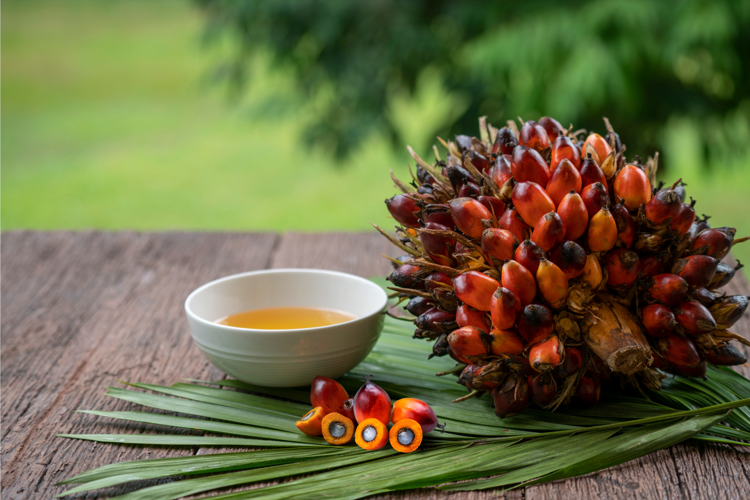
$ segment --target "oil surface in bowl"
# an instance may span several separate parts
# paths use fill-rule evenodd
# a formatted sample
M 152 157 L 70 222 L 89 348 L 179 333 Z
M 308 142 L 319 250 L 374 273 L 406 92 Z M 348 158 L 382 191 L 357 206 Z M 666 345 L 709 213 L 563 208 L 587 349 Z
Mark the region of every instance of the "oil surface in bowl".
M 245 311 L 216 320 L 220 324 L 240 328 L 276 330 L 310 328 L 333 325 L 356 319 L 354 315 L 330 309 L 303 307 L 277 307 Z

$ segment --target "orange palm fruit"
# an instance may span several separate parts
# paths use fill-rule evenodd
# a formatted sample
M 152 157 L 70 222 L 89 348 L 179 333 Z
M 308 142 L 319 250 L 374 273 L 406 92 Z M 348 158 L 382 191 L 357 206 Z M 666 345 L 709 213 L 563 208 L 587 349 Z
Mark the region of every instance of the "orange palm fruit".
M 438 427 L 442 428 L 443 426 L 438 425 L 438 419 L 433 409 L 426 402 L 413 398 L 403 398 L 395 402 L 393 406 L 393 411 L 391 419 L 392 424 L 396 424 L 403 420 L 408 419 L 415 421 L 419 424 L 422 432 L 426 434 Z
M 588 216 L 590 221 L 599 210 L 607 205 L 608 201 L 608 194 L 605 185 L 597 182 L 582 188 L 581 195 L 582 200 L 586 208 Z
M 496 280 L 482 273 L 475 271 L 468 271 L 454 278 L 454 291 L 457 297 L 463 302 L 480 311 L 489 311 L 491 298 L 494 293 L 500 285 Z
M 570 240 L 575 240 L 583 236 L 588 226 L 589 218 L 587 209 L 580 195 L 572 190 L 560 201 L 557 211 L 562 220 L 566 230 L 566 238 Z
M 362 448 L 366 450 L 377 450 L 383 448 L 389 441 L 389 433 L 386 426 L 380 420 L 373 418 L 369 418 L 358 424 L 355 434 L 355 442 Z
M 632 246 L 635 235 L 635 224 L 630 214 L 622 203 L 618 203 L 611 211 L 616 223 L 620 242 L 625 248 L 629 248 Z
M 566 301 L 568 290 L 568 281 L 564 273 L 559 267 L 549 260 L 543 259 L 540 263 L 536 276 L 536 280 L 541 294 L 548 303 L 555 309 L 562 307 Z
M 510 154 L 515 146 L 518 142 L 514 132 L 508 127 L 499 128 L 492 150 L 493 153 Z
M 604 277 L 602 268 L 596 256 L 592 254 L 588 254 L 586 258 L 586 264 L 581 275 L 584 282 L 588 283 L 592 290 L 596 290 L 601 287 Z
M 614 287 L 624 285 L 628 286 L 634 283 L 638 277 L 639 269 L 639 259 L 636 253 L 626 249 L 619 248 L 609 251 L 606 256 L 606 260 L 608 275 L 607 285 Z
M 519 241 L 523 241 L 530 236 L 530 227 L 524 222 L 517 210 L 512 208 L 505 211 L 498 221 L 500 227 L 509 230 Z
M 536 295 L 536 283 L 534 278 L 530 271 L 517 262 L 513 261 L 508 261 L 503 266 L 501 274 L 501 282 L 503 287 L 512 291 L 519 299 L 523 306 L 529 305 Z
M 555 327 L 552 313 L 549 308 L 539 304 L 530 304 L 524 308 L 519 317 L 516 324 L 518 332 L 525 341 L 529 344 L 534 344 L 543 340 L 550 336 L 553 332 Z
M 418 220 L 414 213 L 420 210 L 415 201 L 410 197 L 404 194 L 399 194 L 389 199 L 385 200 L 386 205 L 389 212 L 397 222 L 407 227 L 415 228 L 420 227 Z
M 545 116 L 539 119 L 538 124 L 544 129 L 547 134 L 548 138 L 550 142 L 554 141 L 559 135 L 561 133 L 565 134 L 565 130 L 559 122 L 553 118 Z
M 526 146 L 540 152 L 549 147 L 550 145 L 550 140 L 545 129 L 534 121 L 526 121 L 520 130 L 519 139 L 519 145 Z
M 623 199 L 625 207 L 630 211 L 635 211 L 642 205 L 647 204 L 651 198 L 651 186 L 648 178 L 643 170 L 639 166 L 628 164 L 617 174 L 614 183 L 614 191 L 616 199 Z
M 487 260 L 492 263 L 490 256 L 502 262 L 503 261 L 512 259 L 514 253 L 519 243 L 516 237 L 509 230 L 498 228 L 488 228 L 482 233 L 481 242 L 481 248 Z
M 555 210 L 555 206 L 553 201 L 543 188 L 539 184 L 532 182 L 520 182 L 515 187 L 512 194 L 513 205 L 520 215 L 525 223 L 533 227 L 540 218 L 545 214 Z
M 711 313 L 707 308 L 698 302 L 684 302 L 677 307 L 674 311 L 676 321 L 680 324 L 686 334 L 696 336 L 716 330 L 717 326 L 716 322 Z
M 335 445 L 342 445 L 350 442 L 354 434 L 355 429 L 353 421 L 347 417 L 335 412 L 325 416 L 322 421 L 322 433 L 325 440 L 329 443 Z
M 311 436 L 323 436 L 322 425 L 322 421 L 325 415 L 325 413 L 321 407 L 316 407 L 305 414 L 302 418 L 295 423 L 296 427 L 305 434 Z
M 550 250 L 556 245 L 565 241 L 566 228 L 561 218 L 556 212 L 552 211 L 544 215 L 536 223 L 531 237 L 531 241 L 537 244 L 540 248 L 546 252 Z
M 476 328 L 469 326 L 456 329 L 448 335 L 447 340 L 453 355 L 460 361 L 466 363 L 471 363 L 469 357 L 483 356 L 488 353 L 482 337 L 482 332 Z
M 584 187 L 599 182 L 606 186 L 607 184 L 607 180 L 603 172 L 598 165 L 596 161 L 588 154 L 581 164 L 580 172 L 582 187 Z
M 520 354 L 524 348 L 524 343 L 514 331 L 506 329 L 496 329 L 498 328 L 492 330 L 491 334 L 493 338 L 490 345 L 491 354 L 498 356 L 503 355 L 507 355 L 511 356 Z
M 489 174 L 491 178 L 496 184 L 499 189 L 512 177 L 511 165 L 510 161 L 506 156 L 501 155 L 496 158 L 494 165 L 490 169 Z
M 495 218 L 500 218 L 506 210 L 506 206 L 504 202 L 496 197 L 492 196 L 480 195 L 477 199 L 481 204 L 485 206 L 489 212 L 494 214 Z
M 672 311 L 666 306 L 661 304 L 650 304 L 643 308 L 641 312 L 643 325 L 647 333 L 653 337 L 662 337 L 676 330 L 674 329 L 679 326 Z
M 458 383 L 471 390 L 486 391 L 491 390 L 498 385 L 490 380 L 476 378 L 477 373 L 484 367 L 477 365 L 472 365 L 470 364 L 462 371 L 459 377 Z
M 727 255 L 733 244 L 736 228 L 722 227 L 720 228 L 713 228 L 704 230 L 696 237 L 692 248 L 694 252 L 700 252 L 713 257 L 718 260 L 722 259 Z
M 671 272 L 681 277 L 691 286 L 699 288 L 709 286 L 713 279 L 718 267 L 719 261 L 707 255 L 692 255 L 678 260 L 674 263 Z
M 543 408 L 547 406 L 553 402 L 557 388 L 556 382 L 553 376 L 549 373 L 530 375 L 528 378 L 529 391 L 533 402 L 540 407 Z
M 516 294 L 510 290 L 504 287 L 500 287 L 494 293 L 491 300 L 491 307 L 490 311 L 494 327 L 502 330 L 506 330 L 513 327 L 519 314 L 523 308 L 520 300 Z
M 513 259 L 531 272 L 532 276 L 536 275 L 536 273 L 539 263 L 544 256 L 544 252 L 537 244 L 527 238 L 517 247 L 514 253 Z
M 514 179 L 518 182 L 534 182 L 538 184 L 543 188 L 547 186 L 550 176 L 549 168 L 543 157 L 535 150 L 519 144 L 513 151 L 511 162 L 511 171 Z
M 453 219 L 457 226 L 463 233 L 472 238 L 477 239 L 481 238 L 484 227 L 481 220 L 492 220 L 492 215 L 488 209 L 477 200 L 470 198 L 457 198 L 450 201 L 449 205 Z
M 586 251 L 579 245 L 572 241 L 567 241 L 558 245 L 549 252 L 548 259 L 560 268 L 568 280 L 578 277 L 584 270 L 586 263 Z
M 588 243 L 589 249 L 593 252 L 603 251 L 605 252 L 611 250 L 617 242 L 618 235 L 616 222 L 608 209 L 604 207 L 596 214 L 592 218 L 589 224 L 588 235 Z
M 587 147 L 590 144 L 596 152 L 598 157 L 598 162 L 603 162 L 604 160 L 611 151 L 611 148 L 608 142 L 600 135 L 595 133 L 591 133 L 587 138 L 584 144 L 583 151 L 585 155 Z
M 422 429 L 419 423 L 412 419 L 407 419 L 401 420 L 392 427 L 389 432 L 389 439 L 392 447 L 397 451 L 404 453 L 409 453 L 416 450 L 420 445 L 422 441 L 423 433 Z
M 562 200 L 569 192 L 573 191 L 579 193 L 582 188 L 582 182 L 580 174 L 570 161 L 564 159 L 552 173 L 546 188 L 546 190 L 556 207 L 559 207 Z
M 548 339 L 532 346 L 529 351 L 529 360 L 533 369 L 540 372 L 545 372 L 551 370 L 560 364 L 563 358 L 564 348 L 558 337 L 555 334 Z
M 552 173 L 564 159 L 568 160 L 576 169 L 580 170 L 581 158 L 581 152 L 572 140 L 566 136 L 562 135 L 555 138 L 551 151 L 550 170 Z
M 662 303 L 670 307 L 675 307 L 684 301 L 688 291 L 688 284 L 684 279 L 674 274 L 668 273 L 654 275 L 647 292 L 651 299 Z
M 465 304 L 461 304 L 456 311 L 456 322 L 459 327 L 471 326 L 486 332 L 490 331 L 490 325 L 486 313 L 478 311 Z
M 679 238 L 687 234 L 695 218 L 695 210 L 694 208 L 695 202 L 694 200 L 689 204 L 683 203 L 680 210 L 672 220 L 669 228 L 676 233 Z

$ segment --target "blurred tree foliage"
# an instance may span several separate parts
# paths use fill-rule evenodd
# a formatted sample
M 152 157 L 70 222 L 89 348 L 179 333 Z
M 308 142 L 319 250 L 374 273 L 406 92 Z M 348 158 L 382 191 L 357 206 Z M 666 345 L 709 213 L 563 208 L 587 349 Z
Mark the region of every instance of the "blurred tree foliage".
M 375 129 L 388 130 L 396 140 L 396 129 L 388 110 L 395 98 L 415 93 L 426 78 L 437 79 L 446 90 L 446 98 L 461 102 L 439 117 L 443 123 L 424 123 L 419 125 L 436 133 L 475 132 L 477 116 L 486 115 L 496 126 L 519 115 L 526 120 L 549 114 L 563 123 L 594 130 L 603 130 L 601 116 L 608 116 L 633 153 L 659 149 L 664 123 L 675 118 L 693 120 L 704 143 L 699 150 L 720 160 L 731 160 L 727 155 L 748 155 L 750 138 L 750 0 L 612 0 L 483 2 L 478 0 L 371 0 L 366 2 L 271 0 L 196 0 L 207 17 L 207 39 L 214 40 L 228 33 L 238 42 L 221 73 L 239 87 L 245 82 L 250 59 L 257 50 L 269 51 L 277 63 L 292 70 L 303 96 L 312 99 L 324 92 L 329 95 L 309 125 L 307 139 L 334 145 L 337 156 L 343 156 Z

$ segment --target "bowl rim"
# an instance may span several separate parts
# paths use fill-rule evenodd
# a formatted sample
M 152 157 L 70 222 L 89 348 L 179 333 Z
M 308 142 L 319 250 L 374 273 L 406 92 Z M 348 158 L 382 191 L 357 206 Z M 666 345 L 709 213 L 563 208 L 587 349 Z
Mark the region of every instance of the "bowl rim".
M 372 281 L 353 274 L 322 269 L 306 268 L 281 268 L 277 269 L 268 269 L 244 272 L 222 277 L 199 286 L 188 295 L 184 303 L 184 308 L 188 318 L 205 325 L 227 333 L 254 334 L 272 334 L 276 335 L 283 334 L 290 334 L 333 329 L 345 325 L 350 325 L 356 322 L 366 320 L 380 314 L 384 314 L 388 300 L 388 295 L 382 287 Z M 195 296 L 205 290 L 223 282 L 250 276 L 266 274 L 278 274 L 276 273 L 303 274 L 313 274 L 330 275 L 352 279 L 377 288 L 381 293 L 381 305 L 371 313 L 340 323 L 316 327 L 293 329 L 255 329 L 235 327 L 221 324 L 204 319 L 191 310 L 190 305 Z

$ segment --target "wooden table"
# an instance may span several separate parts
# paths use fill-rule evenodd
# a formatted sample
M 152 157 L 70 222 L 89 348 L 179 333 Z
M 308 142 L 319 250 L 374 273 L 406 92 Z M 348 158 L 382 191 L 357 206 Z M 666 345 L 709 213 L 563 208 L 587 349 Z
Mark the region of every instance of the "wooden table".
M 86 232 L 10 232 L 2 234 L 2 499 L 51 498 L 64 490 L 54 483 L 93 467 L 126 460 L 215 452 L 209 449 L 180 450 L 99 444 L 53 437 L 58 433 L 102 433 L 156 429 L 74 413 L 75 409 L 132 410 L 131 404 L 104 396 L 105 388 L 122 380 L 169 384 L 188 378 L 217 379 L 224 375 L 207 362 L 190 340 L 182 304 L 189 292 L 201 284 L 226 275 L 265 268 L 308 267 L 339 270 L 366 277 L 386 274 L 390 265 L 380 254 L 396 255 L 393 248 L 378 234 L 277 234 Z M 699 499 L 750 499 L 750 450 L 699 442 L 689 442 L 595 474 L 506 493 L 508 499 L 596 498 Z M 431 490 L 387 495 L 380 498 L 498 498 L 490 492 L 443 494 Z M 740 275 L 727 288 L 730 293 L 750 293 L 748 282 Z M 745 317 L 734 330 L 748 337 L 750 322 Z M 132 489 L 126 486 L 104 491 L 101 496 L 117 495 Z M 738 370 L 750 376 L 750 368 L 743 366 Z

